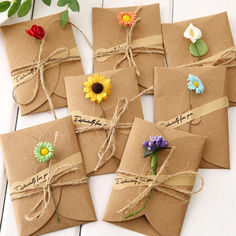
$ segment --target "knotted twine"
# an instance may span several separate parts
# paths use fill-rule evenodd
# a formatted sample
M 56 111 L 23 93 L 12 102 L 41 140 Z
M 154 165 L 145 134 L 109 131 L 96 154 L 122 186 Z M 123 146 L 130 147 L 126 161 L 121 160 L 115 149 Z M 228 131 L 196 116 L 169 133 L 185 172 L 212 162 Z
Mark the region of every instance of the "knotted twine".
M 131 128 L 133 123 L 129 123 L 119 124 L 119 122 L 122 116 L 127 109 L 129 104 L 130 103 L 139 98 L 144 94 L 149 91 L 153 91 L 153 86 L 152 86 L 147 89 L 143 90 L 143 91 L 133 98 L 129 100 L 125 97 L 120 98 L 118 101 L 114 111 L 114 114 L 109 124 L 104 125 L 100 126 L 90 126 L 80 127 L 76 128 L 76 133 L 81 133 L 93 130 L 108 130 L 107 136 L 105 140 L 100 148 L 98 152 L 98 155 L 99 159 L 95 168 L 94 167 L 94 171 L 96 171 L 112 158 L 115 152 L 116 148 L 116 143 L 115 139 L 116 129 L 124 129 Z
M 20 74 L 26 70 L 28 70 L 32 72 L 31 76 L 30 76 L 25 80 L 21 83 L 15 86 L 12 93 L 13 98 L 15 102 L 19 105 L 27 105 L 32 103 L 35 99 L 37 95 L 39 88 L 39 83 L 41 83 L 42 88 L 49 104 L 50 109 L 53 115 L 55 120 L 57 119 L 54 108 L 52 100 L 46 86 L 44 75 L 45 67 L 48 66 L 53 66 L 66 62 L 80 61 L 81 59 L 80 55 L 76 56 L 71 56 L 70 53 L 70 49 L 64 47 L 60 48 L 57 49 L 50 54 L 47 58 L 43 59 L 42 58 L 43 47 L 45 43 L 46 38 L 49 33 L 49 29 L 54 23 L 60 21 L 58 20 L 53 20 L 53 21 L 49 23 L 45 31 L 46 31 L 44 38 L 41 41 L 40 48 L 39 46 L 38 60 L 35 62 L 27 64 L 28 65 L 21 66 L 11 71 L 11 76 L 15 76 Z M 36 84 L 35 88 L 33 92 L 33 96 L 27 101 L 25 102 L 21 102 L 16 99 L 14 95 L 17 87 L 30 81 L 36 76 L 34 75 L 39 75 L 36 79 Z M 85 34 L 75 25 L 71 22 L 67 22 L 80 32 L 88 44 L 91 48 L 92 50 L 92 46 L 89 41 Z M 59 53 L 66 53 L 66 55 L 57 58 L 53 58 L 54 56 L 58 54 Z
M 136 56 L 140 54 L 140 53 L 145 54 L 158 54 L 164 56 L 164 49 L 163 47 L 155 46 L 132 46 L 132 41 L 133 33 L 135 29 L 137 24 L 140 22 L 141 18 L 142 17 L 138 17 L 130 27 L 126 27 L 126 39 L 125 46 L 120 48 L 107 50 L 106 52 L 99 52 L 94 55 L 94 58 L 102 57 L 107 56 L 112 56 L 121 54 L 125 55 L 115 64 L 114 69 L 117 69 L 120 65 L 120 64 L 126 60 L 128 60 L 129 67 L 133 66 L 135 69 L 137 75 L 140 76 L 141 74 L 136 63 L 134 59 L 134 56 Z M 142 8 L 140 7 L 134 11 L 137 15 Z
M 31 222 L 43 216 L 45 213 L 49 205 L 51 197 L 53 197 L 51 192 L 53 188 L 61 188 L 67 186 L 73 186 L 87 183 L 87 177 L 76 180 L 75 180 L 68 182 L 60 183 L 56 183 L 57 180 L 66 175 L 75 171 L 79 170 L 79 166 L 74 164 L 66 164 L 62 165 L 57 168 L 50 175 L 51 163 L 53 161 L 50 161 L 48 169 L 47 177 L 44 185 L 40 186 L 36 186 L 23 190 L 17 191 L 15 190 L 10 193 L 12 201 L 13 200 L 15 200 L 24 198 L 32 196 L 37 194 L 41 194 L 42 195 L 39 201 L 35 203 L 34 207 L 27 213 L 25 214 L 25 218 L 26 220 Z M 66 168 L 68 168 L 65 170 L 60 172 L 60 170 Z M 39 207 L 42 205 L 43 206 L 40 210 Z
M 230 68 L 236 67 L 236 47 L 230 47 L 212 56 L 202 60 L 195 62 L 178 66 L 179 67 L 185 67 L 198 66 L 202 66 L 206 65 L 215 66 L 220 65 Z
M 128 204 L 121 209 L 116 212 L 119 214 L 124 214 L 122 213 L 128 214 L 131 209 L 136 206 L 142 200 L 148 195 L 151 190 L 156 190 L 160 192 L 183 202 L 186 203 L 190 202 L 184 198 L 176 194 L 178 193 L 182 194 L 188 197 L 199 192 L 203 189 L 204 185 L 204 180 L 202 176 L 197 172 L 189 170 L 190 171 L 184 171 L 176 172 L 175 174 L 169 175 L 161 180 L 159 182 L 158 178 L 161 174 L 167 165 L 170 159 L 175 148 L 175 146 L 173 146 L 169 154 L 161 166 L 159 170 L 154 178 L 151 182 L 146 181 L 149 180 L 148 176 L 145 176 L 127 171 L 122 170 L 118 170 L 117 173 L 118 174 L 140 183 L 147 187 L 144 191 L 140 193 L 137 197 Z M 201 185 L 197 190 L 193 191 L 186 190 L 178 187 L 172 186 L 166 183 L 169 180 L 179 176 L 188 176 L 199 177 L 200 181 L 201 181 Z M 164 189 L 174 190 L 177 193 L 173 193 Z

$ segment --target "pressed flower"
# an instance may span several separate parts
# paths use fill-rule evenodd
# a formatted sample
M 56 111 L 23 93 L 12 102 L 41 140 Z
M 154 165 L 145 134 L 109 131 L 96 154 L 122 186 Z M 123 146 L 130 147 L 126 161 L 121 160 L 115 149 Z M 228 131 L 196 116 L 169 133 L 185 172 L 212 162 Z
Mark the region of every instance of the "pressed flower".
M 145 158 L 149 156 L 151 156 L 151 165 L 152 175 L 156 175 L 157 164 L 158 160 L 158 151 L 162 149 L 168 149 L 168 141 L 161 136 L 150 136 L 150 140 L 148 142 L 147 140 L 143 141 L 144 157 Z M 143 206 L 137 211 L 131 213 L 124 218 L 127 219 L 136 215 L 140 212 L 144 210 L 149 202 L 152 191 L 153 190 L 150 190 L 145 201 Z
M 136 13 L 134 12 L 120 12 L 117 16 L 117 17 L 119 24 L 124 25 L 126 27 L 130 27 L 135 21 L 137 17 Z
M 25 30 L 27 34 L 37 39 L 43 39 L 45 35 L 45 32 L 42 26 L 34 25 L 32 25 L 31 29 L 27 30 Z
M 93 74 L 95 75 L 88 77 L 88 79 L 85 83 L 84 81 L 84 86 L 85 86 L 83 90 L 86 98 L 91 98 L 89 99 L 93 102 L 101 103 L 102 100 L 107 100 L 111 92 L 111 86 L 110 79 L 106 79 L 104 75 Z
M 191 40 L 194 43 L 199 39 L 202 37 L 202 33 L 200 29 L 196 27 L 191 23 L 187 28 L 184 33 L 184 37 Z
M 34 149 L 34 153 L 37 160 L 41 162 L 46 162 L 52 158 L 54 154 L 54 149 L 51 143 L 47 142 L 42 142 L 38 143 Z
M 204 40 L 202 38 L 202 33 L 200 29 L 196 27 L 191 23 L 187 28 L 184 33 L 184 37 L 191 40 L 191 43 L 189 47 L 190 54 L 193 56 L 198 57 L 199 61 L 201 59 L 200 57 L 205 55 L 208 51 L 208 47 Z
M 202 94 L 204 91 L 204 86 L 201 80 L 197 77 L 191 74 L 189 74 L 189 76 L 187 80 L 189 81 L 188 84 L 188 89 L 194 91 L 195 91 L 196 94 Z

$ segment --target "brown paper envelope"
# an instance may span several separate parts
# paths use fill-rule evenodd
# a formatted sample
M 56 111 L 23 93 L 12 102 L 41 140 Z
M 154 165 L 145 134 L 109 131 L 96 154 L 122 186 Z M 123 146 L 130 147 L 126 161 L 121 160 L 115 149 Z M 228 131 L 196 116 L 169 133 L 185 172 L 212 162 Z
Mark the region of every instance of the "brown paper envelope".
M 128 7 L 107 9 L 99 8 L 93 8 L 93 27 L 94 49 L 95 50 L 102 48 L 108 48 L 122 44 L 126 42 L 126 31 L 123 26 L 118 24 L 117 17 L 117 13 L 124 11 L 132 11 L 136 10 L 139 6 L 135 7 Z M 141 21 L 137 25 L 133 33 L 133 40 L 155 35 L 162 35 L 161 29 L 160 16 L 159 4 L 153 4 L 155 5 L 142 6 L 142 10 L 138 13 L 138 17 L 141 17 Z M 164 57 L 158 54 L 140 54 L 134 58 L 134 59 L 140 71 L 141 75 L 138 80 L 140 91 L 153 85 L 153 66 L 164 66 Z M 114 69 L 116 62 L 124 55 L 116 55 L 103 62 L 100 62 L 94 59 L 94 72 Z M 127 60 L 120 65 L 123 67 L 128 65 Z
M 162 27 L 164 44 L 167 62 L 168 66 L 175 66 L 179 65 L 186 64 L 198 61 L 198 58 L 191 55 L 189 51 L 189 46 L 191 41 L 183 36 L 184 32 L 190 23 L 192 23 L 202 31 L 202 38 L 208 46 L 208 50 L 207 54 L 200 58 L 203 59 L 212 56 L 230 47 L 234 46 L 234 42 L 227 14 L 227 12 L 222 13 L 208 16 L 169 24 L 163 24 Z M 236 82 L 235 78 L 236 68 L 231 68 L 233 69 L 228 69 L 228 73 L 227 78 L 229 82 L 229 87 L 228 96 L 232 106 L 235 106 L 236 102 Z
M 45 141 L 54 144 L 55 156 L 54 154 L 52 165 L 80 151 L 75 133 L 74 132 L 74 127 L 71 121 L 71 117 L 67 117 L 62 119 L 29 128 L 6 134 L 0 136 L 1 145 L 5 164 L 9 183 L 10 186 L 16 182 L 24 180 L 47 168 L 47 164 L 36 161 L 33 151 L 35 146 L 41 141 Z M 40 198 L 39 194 L 25 198 L 14 200 L 13 204 L 19 235 L 23 236 L 28 235 L 37 235 L 82 224 L 88 222 L 95 221 L 96 218 L 89 190 L 88 184 L 82 184 L 80 185 L 70 186 L 59 188 L 54 188 L 53 191 L 61 221 L 59 224 L 56 220 L 55 209 L 52 198 L 44 215 L 32 222 L 25 220 L 24 215 L 29 212 Z M 72 173 L 69 173 L 61 178 L 61 182 L 68 182 L 79 179 L 84 178 L 86 175 L 83 163 L 79 164 L 80 169 Z
M 154 86 L 154 108 L 155 122 L 160 121 L 166 121 L 184 113 L 185 112 L 190 110 L 189 103 L 189 92 L 187 84 L 187 79 L 189 74 L 192 74 L 198 77 L 202 81 L 205 88 L 203 94 L 198 95 L 193 91 L 191 91 L 191 99 L 192 107 L 195 108 L 220 98 L 226 96 L 226 68 L 218 66 L 220 67 L 209 67 L 175 68 L 155 68 L 155 72 L 156 82 Z M 208 137 L 205 147 L 200 168 L 230 168 L 229 151 L 228 120 L 228 108 L 223 108 L 192 122 L 191 129 L 192 133 Z M 188 123 L 179 127 L 180 130 L 188 131 L 189 127 Z
M 30 29 L 33 24 L 40 25 L 46 30 L 48 25 L 55 20 L 60 19 L 60 14 L 57 14 L 45 17 L 12 25 L 1 27 L 3 37 L 11 70 L 13 70 L 17 68 L 37 61 L 41 41 L 31 37 L 25 32 L 26 29 Z M 45 71 L 44 76 L 48 92 L 51 96 L 55 108 L 58 108 L 67 106 L 64 82 L 64 77 L 80 74 L 83 74 L 83 70 L 81 61 L 77 61 L 73 62 L 67 62 L 50 68 Z M 42 53 L 42 59 L 46 58 L 58 48 L 67 48 L 69 49 L 76 48 L 76 44 L 71 26 L 68 23 L 64 29 L 61 28 L 59 21 L 54 22 L 46 33 L 48 33 Z M 24 115 L 31 113 L 36 113 L 49 110 L 49 106 L 41 85 L 40 86 L 37 95 L 34 101 L 28 105 L 20 105 L 21 114 Z M 18 102 L 28 102 L 32 96 L 36 86 L 37 76 L 29 82 L 21 85 L 15 91 Z
M 115 182 L 109 199 L 104 218 L 104 220 L 135 231 L 148 235 L 179 236 L 187 207 L 183 202 L 174 198 L 154 190 L 152 191 L 150 199 L 145 209 L 133 217 L 126 220 L 124 219 L 124 215 L 116 213 L 118 211 L 134 199 L 140 193 L 145 189 L 145 187 L 139 186 L 127 186 L 126 188 L 120 189 L 115 188 Z M 143 140 L 149 140 L 149 136 L 153 136 L 160 135 L 167 139 L 170 147 L 176 147 L 166 167 L 162 173 L 170 175 L 180 171 L 187 170 L 197 171 L 201 158 L 203 147 L 205 142 L 205 138 L 176 130 L 161 127 L 149 122 L 144 121 L 140 119 L 135 119 L 122 159 L 119 169 L 122 170 L 144 175 L 151 175 L 150 157 L 144 158 L 144 154 L 142 144 Z M 158 170 L 169 153 L 169 149 L 158 151 Z M 130 211 L 133 212 L 141 208 L 146 198 Z M 190 190 L 192 187 L 184 187 Z
M 77 135 L 84 160 L 87 175 L 95 175 L 115 172 L 118 167 L 129 133 L 125 133 L 120 130 L 115 133 L 116 147 L 115 158 L 113 158 L 109 161 L 95 173 L 93 171 L 98 161 L 98 152 L 106 137 L 106 130 L 96 130 L 82 133 Z M 107 101 L 102 101 L 102 105 L 108 120 L 112 118 L 118 99 L 125 97 L 130 99 L 138 95 L 139 92 L 138 87 L 137 80 L 134 68 L 125 68 L 121 69 L 97 73 L 106 76 L 106 78 L 110 78 L 112 87 L 110 96 L 109 96 Z M 65 78 L 65 83 L 68 102 L 68 106 L 70 113 L 78 110 L 85 115 L 90 115 L 103 118 L 102 110 L 99 104 L 90 101 L 90 99 L 85 98 L 85 95 L 83 91 L 84 86 L 83 83 L 87 80 L 89 75 L 83 75 L 75 77 L 69 77 Z M 119 123 L 132 123 L 135 117 L 139 117 L 142 118 L 143 116 L 140 98 L 137 99 L 129 104 L 128 108 L 121 118 Z

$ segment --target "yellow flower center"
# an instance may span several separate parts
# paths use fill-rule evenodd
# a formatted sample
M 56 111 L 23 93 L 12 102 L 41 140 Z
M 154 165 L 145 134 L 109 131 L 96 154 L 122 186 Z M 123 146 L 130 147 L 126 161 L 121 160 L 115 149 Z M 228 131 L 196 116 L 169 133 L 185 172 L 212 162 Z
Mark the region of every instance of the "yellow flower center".
M 122 20 L 125 22 L 129 22 L 131 19 L 132 18 L 128 15 L 126 14 L 122 16 Z
M 192 38 L 193 36 L 194 38 L 194 33 L 192 28 L 190 28 L 189 32 Z
M 50 151 L 46 148 L 42 148 L 40 152 L 42 156 L 46 156 L 49 152 Z
M 196 81 L 194 81 L 193 84 L 197 89 L 198 87 L 198 82 Z

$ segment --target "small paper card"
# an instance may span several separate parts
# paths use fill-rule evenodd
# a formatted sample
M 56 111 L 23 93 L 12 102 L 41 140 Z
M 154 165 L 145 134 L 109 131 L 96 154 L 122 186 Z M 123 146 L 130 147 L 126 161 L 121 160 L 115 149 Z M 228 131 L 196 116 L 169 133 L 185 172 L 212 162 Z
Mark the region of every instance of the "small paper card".
M 70 116 L 62 119 L 7 134 L 0 135 L 0 141 L 10 189 L 10 193 L 13 200 L 13 204 L 19 235 L 38 235 L 82 224 L 89 222 L 96 221 L 96 216 L 91 198 L 81 154 L 75 133 L 73 124 Z M 53 145 L 54 155 L 51 159 L 50 172 L 49 171 L 49 162 L 40 162 L 35 158 L 34 149 L 39 142 L 48 142 Z M 49 204 L 44 208 L 43 202 L 38 202 L 43 199 Z M 29 219 L 35 214 L 38 216 L 33 219 Z M 60 219 L 59 223 L 57 219 L 58 215 Z M 38 211 L 42 214 L 37 215 Z M 46 184 L 50 186 L 49 190 Z M 45 199 L 43 190 L 45 192 Z
M 234 42 L 227 14 L 227 12 L 222 13 L 208 16 L 169 24 L 163 24 L 162 27 L 163 37 L 166 56 L 168 66 L 177 66 L 192 63 L 198 61 L 198 57 L 191 55 L 189 49 L 191 41 L 184 37 L 184 33 L 187 28 L 191 23 L 200 30 L 202 34 L 201 38 L 204 40 L 208 47 L 208 51 L 205 55 L 200 57 L 200 61 L 213 56 L 227 49 L 234 47 Z M 236 102 L 236 81 L 235 77 L 236 69 L 234 68 L 228 68 L 227 71 L 227 79 L 229 83 L 228 92 L 229 101 L 231 106 L 235 106 Z
M 191 173 L 197 171 L 201 159 L 205 138 L 195 135 L 173 129 L 165 128 L 139 119 L 135 119 L 122 159 L 121 163 L 114 182 L 113 187 L 107 206 L 103 220 L 131 230 L 139 232 L 148 235 L 163 235 L 167 236 L 180 235 L 181 230 L 187 207 L 185 200 L 188 201 L 190 197 L 184 196 L 183 193 L 177 192 L 173 189 L 181 189 L 184 191 L 191 191 L 195 180 L 194 176 L 188 175 L 183 175 L 173 176 L 180 172 Z M 155 183 L 157 188 L 153 187 L 148 201 L 145 208 L 135 215 L 127 219 L 124 218 L 130 213 L 139 210 L 145 204 L 147 197 L 145 197 L 136 205 L 128 210 L 129 213 L 119 213 L 121 209 L 138 197 L 151 185 L 154 177 L 150 168 L 151 160 L 151 156 L 144 158 L 143 141 L 148 140 L 150 136 L 161 136 L 169 141 L 168 146 L 175 149 L 158 150 L 158 154 L 157 174 L 163 165 L 165 165 L 158 177 L 158 181 Z M 162 186 L 157 183 L 169 177 L 171 177 Z M 132 175 L 140 176 L 134 179 Z M 122 172 L 128 175 L 120 174 Z
M 178 129 L 204 136 L 208 138 L 205 147 L 200 167 L 203 168 L 230 168 L 229 151 L 228 120 L 228 102 L 227 95 L 226 72 L 226 68 L 219 66 L 217 67 L 200 67 L 178 68 L 155 68 L 155 74 L 156 82 L 154 86 L 154 108 L 155 122 L 166 127 Z
M 136 72 L 140 72 L 138 79 L 139 87 L 140 91 L 150 87 L 153 83 L 153 66 L 164 66 L 164 54 L 162 38 L 160 15 L 159 4 L 155 4 L 153 5 L 107 9 L 103 8 L 93 8 L 93 28 L 94 48 L 95 52 L 94 57 L 94 68 L 95 72 L 100 71 L 111 70 L 116 66 L 117 62 L 121 61 L 118 67 L 133 66 L 137 65 Z M 126 27 L 120 24 L 119 23 L 117 18 L 121 13 L 120 18 L 126 13 L 131 14 L 127 16 L 130 20 L 138 19 L 138 22 L 133 26 Z M 127 43 L 131 46 L 131 50 L 125 54 L 127 47 Z M 129 38 L 128 34 L 129 30 L 133 30 Z M 123 56 L 128 54 L 128 58 Z
M 60 14 L 58 14 L 49 16 L 8 26 L 1 27 L 2 34 L 7 54 L 11 72 L 33 63 L 37 66 L 40 46 L 42 40 L 34 38 L 28 35 L 25 30 L 29 30 L 32 25 L 42 26 L 45 31 L 46 36 L 41 55 L 41 64 L 44 63 L 44 71 L 43 73 L 47 92 L 51 98 L 54 108 L 58 108 L 67 106 L 64 82 L 64 77 L 79 74 L 83 74 L 83 68 L 80 60 L 58 63 L 52 63 L 58 59 L 62 60 L 67 58 L 67 56 L 79 56 L 71 25 L 68 23 L 63 30 L 60 25 Z M 36 113 L 49 110 L 49 105 L 40 81 L 40 71 L 36 67 L 33 69 L 27 69 L 19 73 L 12 73 L 13 86 L 15 90 L 15 96 L 20 108 L 21 115 L 26 115 L 32 113 Z M 61 49 L 55 53 L 57 49 Z
M 95 175 L 115 172 L 119 165 L 126 143 L 132 123 L 135 117 L 143 118 L 142 108 L 140 98 L 138 98 L 128 104 L 123 113 L 119 116 L 126 99 L 128 100 L 137 96 L 139 92 L 136 75 L 134 68 L 126 68 L 92 74 L 65 78 L 65 83 L 68 101 L 68 107 L 74 123 L 77 129 L 91 129 L 84 132 L 78 132 L 77 136 L 80 144 L 81 151 L 83 155 L 86 171 L 90 175 Z M 101 103 L 93 102 L 88 98 L 85 97 L 85 93 L 83 90 L 85 87 L 84 83 L 89 80 L 93 81 L 95 84 L 104 79 L 108 81 L 110 78 L 111 91 L 106 100 L 101 101 Z M 99 160 L 99 156 L 98 154 L 102 146 L 107 147 L 107 143 L 111 143 L 115 143 L 109 147 L 107 151 L 108 153 L 115 149 L 113 157 L 102 166 L 94 172 L 94 170 Z M 113 130 L 112 126 L 117 119 L 117 114 L 119 117 L 118 121 Z M 116 112 L 118 101 L 121 107 Z M 120 124 L 125 126 L 123 128 L 119 128 Z M 100 127 L 104 127 L 106 129 L 101 129 Z M 92 96 L 96 96 L 95 92 Z M 104 78 L 100 80 L 100 77 Z M 105 83 L 104 86 L 108 86 Z M 109 140 L 106 141 L 107 137 Z

